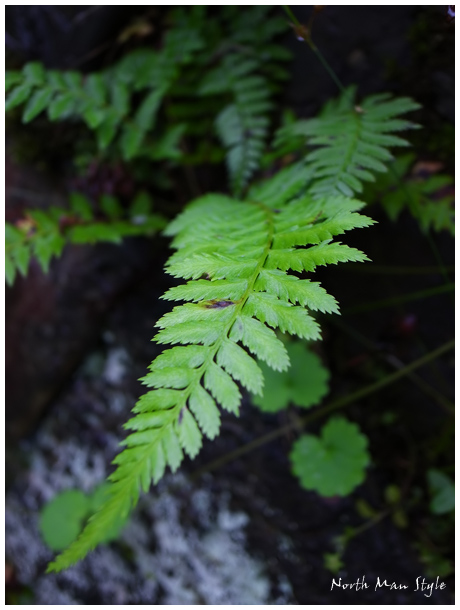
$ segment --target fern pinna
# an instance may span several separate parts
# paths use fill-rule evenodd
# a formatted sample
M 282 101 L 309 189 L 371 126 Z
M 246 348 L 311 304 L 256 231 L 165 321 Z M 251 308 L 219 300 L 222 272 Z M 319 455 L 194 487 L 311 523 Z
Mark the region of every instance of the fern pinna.
M 125 426 L 131 432 L 123 443 L 126 448 L 113 460 L 117 468 L 109 478 L 112 482 L 109 500 L 89 521 L 79 538 L 48 567 L 49 571 L 60 571 L 81 559 L 106 537 L 115 522 L 136 504 L 141 488 L 145 491 L 162 477 L 168 465 L 174 472 L 182 461 L 184 452 L 193 458 L 200 450 L 203 435 L 212 439 L 219 433 L 221 407 L 237 415 L 241 399 L 240 385 L 257 395 L 262 392 L 264 379 L 256 358 L 281 371 L 289 366 L 288 354 L 275 329 L 310 340 L 320 338 L 320 329 L 311 311 L 338 312 L 337 302 L 318 283 L 297 274 L 313 273 L 317 266 L 349 261 L 367 261 L 363 252 L 334 241 L 334 237 L 350 229 L 370 226 L 374 221 L 358 213 L 365 204 L 348 196 L 337 182 L 324 196 L 317 189 L 319 171 L 311 157 L 279 172 L 273 177 L 251 187 L 245 202 L 219 194 L 208 194 L 193 202 L 166 230 L 176 251 L 168 261 L 167 272 L 188 282 L 169 289 L 163 298 L 173 301 L 187 301 L 158 320 L 159 331 L 154 340 L 161 344 L 172 345 L 155 359 L 143 381 L 151 389 L 134 405 L 134 416 Z M 403 100 L 386 107 L 381 116 L 391 117 L 389 130 L 412 127 L 410 123 L 393 117 L 409 109 L 409 104 Z M 361 173 L 361 158 L 353 154 L 346 168 L 358 181 L 366 179 L 382 167 L 368 164 L 369 172 Z M 403 142 L 380 136 L 385 133 L 384 118 L 375 124 L 381 148 Z M 330 135 L 314 144 L 326 145 L 335 139 Z M 330 167 L 337 165 L 336 155 L 331 155 Z M 341 139 L 339 122 L 336 126 L 336 140 Z M 361 114 L 362 108 L 350 110 Z

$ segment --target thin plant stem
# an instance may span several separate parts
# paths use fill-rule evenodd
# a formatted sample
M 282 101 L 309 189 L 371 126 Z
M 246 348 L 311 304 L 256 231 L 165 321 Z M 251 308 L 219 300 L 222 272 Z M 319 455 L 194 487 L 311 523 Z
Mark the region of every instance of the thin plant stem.
M 379 352 L 378 347 L 370 340 L 355 329 L 350 327 L 341 320 L 335 317 L 331 320 L 341 331 L 345 332 L 367 348 L 383 358 L 389 365 L 398 370 L 405 366 L 397 358 L 390 354 L 386 354 Z M 408 373 L 407 377 L 425 393 L 435 399 L 442 408 L 451 415 L 455 415 L 455 409 L 454 405 L 446 396 L 426 382 L 425 380 L 415 373 Z
M 311 41 L 306 40 L 312 50 L 316 55 L 339 89 L 343 94 L 345 91 L 345 87 L 344 87 L 334 71 L 327 61 L 323 54 L 319 50 L 317 46 Z
M 448 284 L 408 294 L 363 304 L 346 309 L 343 313 L 348 315 L 370 311 L 377 309 L 389 307 L 403 303 L 426 298 L 432 296 L 448 292 L 452 292 L 455 288 L 455 283 L 450 283 Z
M 446 266 L 436 245 L 429 231 L 425 235 L 434 256 L 439 266 L 441 272 L 447 285 L 450 281 L 450 279 L 447 271 Z
M 295 16 L 292 11 L 288 5 L 282 5 L 283 8 L 286 13 L 291 20 L 295 25 L 300 26 L 302 25 Z
M 283 4 L 283 9 L 291 20 L 293 24 L 299 31 L 298 37 L 309 45 L 310 49 L 314 52 L 318 59 L 331 77 L 334 82 L 341 92 L 344 93 L 345 89 L 339 78 L 317 46 L 312 41 L 309 29 L 298 21 L 289 6 Z
M 304 426 L 318 419 L 331 412 L 341 409 L 398 381 L 413 371 L 436 359 L 454 348 L 455 344 L 455 340 L 451 340 L 401 369 L 351 394 L 339 398 L 313 412 L 262 436 L 220 457 L 197 470 L 192 474 L 192 478 L 197 478 L 205 473 L 216 469 L 278 438 L 288 432 L 299 427 L 299 424 Z
M 406 267 L 378 265 L 363 265 L 360 263 L 348 263 L 341 267 L 342 271 L 348 271 L 352 272 L 391 275 L 416 275 L 443 274 L 439 266 L 425 266 L 421 267 L 414 266 Z M 446 267 L 446 271 L 453 272 L 455 268 L 454 264 Z

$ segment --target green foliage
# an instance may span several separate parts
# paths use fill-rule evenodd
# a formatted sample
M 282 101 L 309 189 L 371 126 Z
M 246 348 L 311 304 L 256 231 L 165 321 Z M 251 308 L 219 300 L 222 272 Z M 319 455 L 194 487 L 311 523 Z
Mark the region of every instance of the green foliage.
M 398 157 L 390 166 L 390 170 L 387 174 L 379 176 L 375 183 L 366 189 L 366 197 L 368 201 L 380 201 L 391 220 L 396 221 L 403 210 L 407 209 L 418 222 L 422 231 L 426 232 L 431 229 L 436 231 L 447 230 L 453 235 L 455 230 L 454 215 L 453 181 L 451 177 L 444 174 L 416 175 L 411 171 L 415 161 L 415 155 L 409 154 Z
M 323 556 L 324 564 L 324 568 L 329 571 L 333 574 L 338 574 L 341 569 L 345 567 L 341 557 L 341 553 L 338 552 L 334 553 L 325 553 Z
M 17 221 L 14 225 L 5 223 L 5 256 L 6 282 L 12 286 L 18 271 L 22 276 L 26 276 L 31 258 L 35 256 L 43 271 L 48 272 L 51 258 L 60 255 L 66 243 L 79 244 L 93 244 L 97 242 L 109 242 L 119 244 L 124 237 L 139 235 L 152 235 L 165 226 L 162 217 L 152 213 L 150 199 L 146 193 L 140 193 L 133 201 L 126 214 L 116 199 L 108 196 L 103 196 L 98 205 L 104 217 L 98 219 L 89 200 L 81 194 L 73 193 L 69 197 L 70 208 L 66 209 L 52 207 L 45 210 L 31 210 L 26 213 L 24 219 Z
M 418 109 L 419 105 L 408 98 L 392 98 L 387 94 L 379 94 L 367 97 L 359 106 L 355 104 L 356 87 L 349 87 L 339 99 L 328 102 L 318 118 L 299 121 L 279 131 L 277 141 L 278 145 L 287 139 L 301 135 L 307 136 L 307 146 L 315 148 L 307 154 L 307 161 L 312 168 L 313 181 L 309 191 L 316 196 L 343 194 L 350 196 L 363 191 L 363 182 L 375 180 L 374 173 L 387 172 L 387 164 L 393 158 L 388 148 L 408 145 L 407 141 L 393 133 L 417 127 L 412 123 L 397 117 L 410 111 Z
M 430 469 L 427 474 L 429 488 L 431 496 L 430 509 L 433 514 L 439 515 L 452 512 L 455 508 L 455 487 L 453 481 L 441 471 L 434 469 Z
M 233 103 L 225 107 L 218 115 L 216 121 L 217 132 L 224 146 L 227 150 L 227 163 L 231 181 L 232 189 L 236 196 L 240 196 L 252 175 L 258 169 L 265 146 L 270 123 L 269 112 L 272 108 L 272 90 L 267 77 L 253 74 L 263 64 L 262 59 L 253 57 L 246 59 L 240 54 L 234 53 L 228 57 L 224 65 L 215 74 L 211 73 L 210 77 L 221 80 L 225 76 L 225 88 L 230 91 L 234 99 Z M 210 91 L 214 91 L 215 83 L 210 79 L 201 90 L 203 94 Z
M 99 485 L 89 497 L 80 490 L 69 490 L 61 492 L 45 505 L 41 512 L 39 526 L 44 541 L 49 548 L 54 551 L 61 551 L 72 543 L 81 531 L 85 520 L 105 502 L 108 492 L 108 484 Z M 120 519 L 108 534 L 103 542 L 108 542 L 117 538 L 126 523 L 126 519 Z
M 252 354 L 276 370 L 284 370 L 289 366 L 285 346 L 276 336 L 275 329 L 312 340 L 320 338 L 320 327 L 305 306 L 326 311 L 336 311 L 336 303 L 321 287 L 307 279 L 300 279 L 286 272 L 291 269 L 313 271 L 317 265 L 349 260 L 366 260 L 365 254 L 331 240 L 350 228 L 370 226 L 373 221 L 357 213 L 363 203 L 342 196 L 319 200 L 306 195 L 285 203 L 274 209 L 259 203 L 234 200 L 226 196 L 209 194 L 195 201 L 169 225 L 165 234 L 174 237 L 172 244 L 177 251 L 168 261 L 167 270 L 174 277 L 190 280 L 185 284 L 171 289 L 164 295 L 165 299 L 190 301 L 164 315 L 157 323 L 160 330 L 155 339 L 158 343 L 176 345 L 162 353 L 151 365 L 149 374 L 143 378 L 144 384 L 153 389 L 140 398 L 133 410 L 135 415 L 125 426 L 131 433 L 123 443 L 127 448 L 114 459 L 118 469 L 111 475 L 112 493 L 108 502 L 90 521 L 79 539 L 49 567 L 53 570 L 63 569 L 81 558 L 99 542 L 116 518 L 127 513 L 137 501 L 140 487 L 147 491 L 152 480 L 158 482 L 168 464 L 174 472 L 182 461 L 184 452 L 193 458 L 200 449 L 203 434 L 212 439 L 218 434 L 220 422 L 219 405 L 236 414 L 241 398 L 237 382 L 255 394 L 262 394 L 263 374 Z
M 288 407 L 290 403 L 300 407 L 308 408 L 319 403 L 329 390 L 328 384 L 329 372 L 323 366 L 319 357 L 313 352 L 305 348 L 302 343 L 290 342 L 286 347 L 291 365 L 287 371 L 272 373 L 264 363 L 259 364 L 265 378 L 264 392 L 263 396 L 254 396 L 252 402 L 264 412 L 277 412 Z
M 116 519 L 127 514 L 137 501 L 140 489 L 146 490 L 163 476 L 166 466 L 176 471 L 186 453 L 193 458 L 200 450 L 203 434 L 212 439 L 218 434 L 220 422 L 219 406 L 237 415 L 241 396 L 238 383 L 254 394 L 263 394 L 263 374 L 254 357 L 278 371 L 286 370 L 288 362 L 285 346 L 276 336 L 274 329 L 311 340 L 320 338 L 319 326 L 309 311 L 337 312 L 337 303 L 319 284 L 295 274 L 314 271 L 317 266 L 349 261 L 366 261 L 364 253 L 332 240 L 352 228 L 371 226 L 374 221 L 358 213 L 364 204 L 343 194 L 319 197 L 317 190 L 304 192 L 312 174 L 311 166 L 300 163 L 251 188 L 246 202 L 221 195 L 206 195 L 195 201 L 169 225 L 165 233 L 174 238 L 172 245 L 177 250 L 168 261 L 167 270 L 172 276 L 190 281 L 167 291 L 164 299 L 189 301 L 164 316 L 156 325 L 161 329 L 154 339 L 160 344 L 171 345 L 152 364 L 143 382 L 153 389 L 140 398 L 133 410 L 135 416 L 125 425 L 131 432 L 123 443 L 126 448 L 115 458 L 116 470 L 110 477 L 112 483 L 110 499 L 90 520 L 80 537 L 49 566 L 50 571 L 59 571 L 81 559 L 104 538 Z M 367 457 L 364 447 L 365 440 L 351 424 L 332 421 L 331 440 L 336 440 L 336 450 L 329 451 L 330 471 L 344 465 L 333 461 L 348 451 L 333 432 L 340 427 L 351 445 L 350 470 L 337 487 L 330 481 L 319 491 L 327 493 L 347 493 L 362 480 Z M 317 440 L 325 454 L 328 450 L 323 441 Z
M 193 26 L 193 14 L 177 10 L 175 17 L 178 23 L 174 29 L 166 33 L 161 50 L 136 50 L 105 71 L 84 76 L 74 71 L 61 72 L 53 70 L 46 71 L 40 63 L 34 62 L 25 66 L 21 73 L 15 73 L 7 79 L 7 87 L 13 87 L 6 101 L 6 111 L 25 103 L 22 119 L 26 124 L 46 109 L 50 121 L 80 118 L 95 133 L 100 151 L 104 150 L 114 140 L 122 158 L 129 160 L 142 153 L 142 146 L 148 132 L 154 129 L 160 106 L 185 67 L 193 60 L 195 53 L 204 47 L 204 40 Z M 134 97 L 141 100 L 133 104 Z M 162 136 L 171 138 L 171 133 Z
M 219 434 L 221 408 L 238 416 L 242 389 L 262 397 L 264 386 L 270 395 L 260 403 L 273 412 L 290 401 L 306 408 L 318 402 L 327 390 L 327 375 L 315 355 L 296 344 L 281 342 L 277 331 L 312 341 L 321 338 L 315 312 L 338 313 L 337 301 L 309 276 L 321 265 L 368 261 L 363 253 L 334 239 L 351 229 L 371 226 L 374 221 L 359 213 L 365 204 L 352 197 L 392 159 L 389 147 L 408 145 L 393 133 L 415 126 L 398 116 L 418 107 L 406 98 L 392 99 L 387 95 L 372 96 L 356 106 L 354 88 L 328 104 L 319 118 L 301 122 L 287 115 L 270 154 L 265 156 L 273 101 L 287 75 L 283 67 L 290 54 L 273 40 L 287 28 L 286 18 L 267 18 L 272 7 L 224 7 L 221 12 L 197 6 L 170 11 L 171 24 L 156 50 L 139 48 L 102 72 L 84 76 L 76 72 L 45 71 L 39 63 L 28 64 L 21 72 L 7 73 L 7 110 L 23 105 L 22 118 L 27 123 L 46 109 L 50 120 L 82 119 L 96 135 L 99 149 L 128 160 L 144 159 L 198 163 L 226 159 L 233 198 L 222 194 L 207 194 L 192 202 L 166 229 L 176 251 L 169 259 L 166 271 L 182 282 L 163 295 L 168 301 L 186 301 L 158 320 L 155 341 L 165 347 L 142 380 L 149 390 L 135 404 L 132 417 L 125 426 L 129 433 L 115 462 L 105 501 L 87 523 L 81 534 L 47 569 L 59 572 L 84 557 L 91 549 L 108 538 L 138 500 L 139 494 L 161 479 L 167 467 L 175 472 L 186 454 L 193 459 L 200 451 L 204 436 L 213 439 Z M 100 203 L 100 216 L 82 196 L 72 196 L 69 213 L 54 209 L 31 213 L 15 226 L 7 225 L 7 279 L 12 283 L 17 270 L 25 275 L 32 253 L 46 269 L 52 256 L 60 252 L 66 243 L 118 242 L 123 236 L 158 230 L 161 220 L 152 215 L 145 198 L 134 201 L 126 217 L 117 200 L 105 197 Z M 337 417 L 324 425 L 322 437 L 301 436 L 291 454 L 293 469 L 305 487 L 326 495 L 345 495 L 362 481 L 368 460 L 366 440 L 355 425 Z M 309 149 L 304 159 L 255 184 L 249 184 L 259 167 L 297 150 L 306 138 Z M 269 390 L 274 376 L 266 367 L 286 376 L 283 396 Z M 216 150 L 213 133 L 224 146 Z M 290 360 L 296 368 L 287 376 Z
M 327 422 L 322 429 L 320 437 L 312 435 L 303 435 L 296 441 L 290 454 L 293 472 L 299 479 L 301 484 L 305 489 L 315 491 L 325 497 L 349 495 L 364 479 L 365 469 L 369 463 L 370 459 L 367 449 L 367 439 L 359 430 L 358 426 L 342 417 L 334 417 Z
M 270 112 L 273 106 L 273 95 L 279 90 L 275 83 L 288 79 L 288 74 L 280 64 L 290 59 L 290 54 L 284 47 L 271 43 L 273 37 L 287 30 L 287 23 L 283 18 L 271 19 L 264 24 L 270 10 L 267 6 L 252 7 L 252 15 L 246 14 L 244 20 L 240 18 L 235 22 L 235 45 L 219 65 L 207 73 L 198 90 L 201 96 L 224 94 L 231 99 L 219 113 L 215 122 L 218 135 L 227 151 L 226 157 L 232 191 L 236 196 L 240 196 L 252 176 L 259 166 L 265 148 L 270 122 Z M 258 24 L 257 33 L 252 26 L 253 22 Z
M 126 55 L 117 63 L 103 71 L 85 76 L 73 71 L 45 70 L 39 62 L 28 63 L 21 72 L 7 72 L 6 89 L 10 92 L 6 101 L 6 111 L 23 105 L 22 120 L 26 124 L 46 110 L 49 121 L 82 120 L 95 135 L 100 153 L 110 147 L 126 161 L 142 157 L 152 160 L 215 160 L 215 149 L 202 146 L 210 132 L 215 131 L 227 150 L 227 160 L 234 191 L 238 196 L 258 166 L 268 132 L 271 101 L 277 89 L 274 83 L 287 78 L 289 74 L 280 66 L 290 58 L 288 50 L 272 41 L 288 28 L 283 18 L 265 20 L 272 7 L 266 6 L 246 7 L 244 19 L 229 6 L 216 15 L 201 5 L 190 8 L 178 7 L 169 14 L 173 26 L 167 30 L 159 50 L 138 49 Z M 186 155 L 180 148 L 184 136 L 200 136 L 197 153 Z M 252 23 L 261 24 L 255 33 Z M 169 121 L 161 120 L 165 113 Z
M 61 493 L 54 497 L 53 500 L 46 504 L 41 513 L 39 525 L 42 536 L 44 541 L 49 548 L 54 551 L 59 551 L 65 548 L 75 540 L 80 532 L 85 518 L 89 512 L 88 499 L 80 490 L 69 490 Z

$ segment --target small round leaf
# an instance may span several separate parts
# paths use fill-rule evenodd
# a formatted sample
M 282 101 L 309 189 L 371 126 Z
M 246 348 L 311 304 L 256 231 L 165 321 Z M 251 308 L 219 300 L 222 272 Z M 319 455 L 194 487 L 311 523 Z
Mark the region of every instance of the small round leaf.
M 321 495 L 327 497 L 348 495 L 364 480 L 366 467 L 369 463 L 369 455 L 367 449 L 367 439 L 359 430 L 358 426 L 341 417 L 336 417 L 329 420 L 322 429 L 320 438 L 313 435 L 304 435 L 295 442 L 291 451 L 290 456 L 293 473 L 300 479 L 300 483 L 305 489 L 316 491 Z
M 56 551 L 62 550 L 72 543 L 78 536 L 82 528 L 83 522 L 87 515 L 90 507 L 88 499 L 83 492 L 76 490 L 69 490 L 56 495 L 42 510 L 39 523 L 40 530 L 45 543 L 51 550 Z
M 277 412 L 288 407 L 290 403 L 303 408 L 308 408 L 319 403 L 329 390 L 328 382 L 329 378 L 329 372 L 323 365 L 319 357 L 314 353 L 306 348 L 304 344 L 299 342 L 293 342 L 286 345 L 287 350 L 291 364 L 290 368 L 284 372 L 275 372 L 262 362 L 260 366 L 264 374 L 265 381 L 263 397 L 253 396 L 252 402 L 264 412 Z

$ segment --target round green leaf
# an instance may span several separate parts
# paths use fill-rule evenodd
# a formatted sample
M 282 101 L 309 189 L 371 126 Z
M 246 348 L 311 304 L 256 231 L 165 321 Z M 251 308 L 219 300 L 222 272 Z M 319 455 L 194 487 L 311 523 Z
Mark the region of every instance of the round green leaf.
M 290 456 L 292 471 L 300 480 L 301 485 L 306 489 L 315 491 L 325 497 L 349 495 L 364 479 L 366 467 L 369 463 L 369 455 L 367 451 L 367 439 L 359 430 L 358 426 L 341 417 L 337 417 L 329 420 L 322 429 L 320 438 L 313 435 L 304 435 L 295 442 L 291 451 Z
M 259 363 L 264 373 L 265 382 L 263 396 L 253 396 L 253 403 L 265 412 L 277 412 L 287 407 L 291 403 L 300 407 L 308 408 L 319 403 L 329 390 L 328 384 L 329 373 L 317 355 L 306 348 L 305 344 L 298 342 L 293 342 L 286 345 L 287 350 L 291 364 L 290 368 L 284 372 L 275 372 L 263 363 Z
M 68 490 L 59 494 L 44 507 L 41 513 L 39 524 L 40 530 L 45 543 L 51 550 L 56 551 L 62 550 L 72 543 L 78 536 L 82 528 L 83 522 L 87 515 L 90 508 L 89 500 L 84 493 L 78 490 Z
M 433 514 L 445 514 L 454 510 L 455 506 L 455 487 L 453 481 L 441 471 L 434 469 L 430 469 L 427 474 L 429 487 L 432 498 L 430 504 L 430 509 Z

